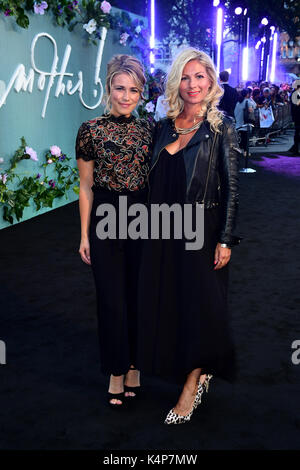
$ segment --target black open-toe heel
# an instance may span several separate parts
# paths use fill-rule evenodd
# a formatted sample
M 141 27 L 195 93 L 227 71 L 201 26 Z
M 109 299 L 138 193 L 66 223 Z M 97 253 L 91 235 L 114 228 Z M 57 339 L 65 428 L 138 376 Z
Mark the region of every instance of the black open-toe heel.
M 108 392 L 108 402 L 109 406 L 113 409 L 120 409 L 124 407 L 124 397 L 125 399 L 124 392 L 123 392 L 116 394 L 115 394 Z M 122 401 L 122 403 L 121 404 L 115 403 L 111 403 L 112 398 L 113 399 L 116 399 Z
M 126 399 L 135 399 L 139 397 L 141 392 L 141 386 L 128 386 L 124 384 L 124 394 L 126 393 L 127 392 L 132 392 L 135 394 L 134 396 L 130 395 L 126 396 L 124 395 L 125 398 Z M 134 367 L 130 367 L 130 370 L 138 370 Z

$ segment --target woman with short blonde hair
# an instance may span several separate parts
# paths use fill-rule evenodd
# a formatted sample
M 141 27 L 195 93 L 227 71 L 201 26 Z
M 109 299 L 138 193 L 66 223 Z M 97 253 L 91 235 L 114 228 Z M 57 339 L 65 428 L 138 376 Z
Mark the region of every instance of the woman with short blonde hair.
M 146 83 L 146 79 L 143 67 L 140 61 L 136 58 L 129 55 L 122 54 L 118 55 L 115 55 L 107 65 L 106 86 L 106 111 L 110 113 L 111 107 L 111 95 L 112 83 L 115 76 L 122 73 L 128 74 L 132 79 L 135 83 L 140 93 L 140 97 L 143 98 L 144 87 Z
M 137 284 L 141 251 L 141 240 L 120 239 L 100 228 L 104 209 L 97 211 L 101 205 L 112 205 L 116 213 L 116 221 L 119 220 L 119 198 L 126 196 L 128 211 L 132 204 L 145 203 L 147 198 L 147 179 L 150 163 L 150 154 L 152 131 L 148 122 L 135 117 L 132 113 L 141 100 L 144 86 L 146 81 L 142 64 L 134 57 L 125 54 L 114 56 L 108 64 L 106 82 L 107 104 L 108 114 L 84 122 L 79 128 L 76 141 L 76 155 L 80 176 L 80 185 L 79 202 L 81 225 L 81 239 L 79 251 L 82 261 L 91 266 L 93 272 L 97 296 L 97 312 L 102 373 L 110 375 L 108 398 L 109 405 L 115 409 L 123 408 L 125 398 L 132 401 L 140 391 L 139 372 L 136 368 L 137 314 Z

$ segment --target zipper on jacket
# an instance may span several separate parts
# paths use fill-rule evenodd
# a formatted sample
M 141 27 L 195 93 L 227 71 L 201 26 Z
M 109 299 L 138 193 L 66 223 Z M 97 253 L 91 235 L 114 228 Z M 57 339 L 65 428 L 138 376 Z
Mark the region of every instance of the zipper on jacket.
M 212 161 L 214 148 L 215 148 L 216 139 L 214 136 L 214 138 L 211 151 L 210 153 L 210 157 L 208 170 L 204 195 L 202 199 L 201 204 L 204 204 L 204 200 L 206 195 L 209 177 L 211 164 Z M 194 177 L 195 172 L 199 154 L 200 153 L 200 149 L 199 147 L 195 161 L 194 167 L 189 186 L 187 192 L 187 196 L 189 192 L 191 187 L 193 177 Z M 199 201 L 195 201 L 196 203 Z
M 151 173 L 153 169 L 156 165 L 159 159 L 161 152 L 165 149 L 167 145 L 170 145 L 168 144 L 160 150 L 157 158 L 154 164 L 150 170 L 147 176 L 147 182 L 149 190 L 148 195 L 148 205 L 150 202 L 150 194 L 151 188 L 149 179 L 150 175 L 150 173 Z
M 211 157 L 209 162 L 208 173 L 207 177 L 205 190 L 202 201 L 201 202 L 203 205 L 205 202 L 205 197 L 207 192 L 208 182 L 210 174 L 210 170 L 212 162 L 214 149 L 215 148 L 216 140 L 216 135 L 215 135 L 211 152 Z

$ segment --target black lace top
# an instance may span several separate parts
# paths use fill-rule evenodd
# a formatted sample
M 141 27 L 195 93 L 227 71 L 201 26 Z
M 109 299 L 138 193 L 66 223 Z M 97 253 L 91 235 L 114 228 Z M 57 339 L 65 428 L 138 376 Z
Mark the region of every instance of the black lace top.
M 127 117 L 124 116 L 116 117 L 112 115 L 105 115 L 83 123 L 79 128 L 76 140 L 76 159 L 81 158 L 86 161 L 94 160 L 94 186 L 116 191 L 136 191 L 144 188 L 150 165 L 150 155 L 152 136 L 152 130 L 150 125 L 147 120 L 137 119 L 133 116 Z

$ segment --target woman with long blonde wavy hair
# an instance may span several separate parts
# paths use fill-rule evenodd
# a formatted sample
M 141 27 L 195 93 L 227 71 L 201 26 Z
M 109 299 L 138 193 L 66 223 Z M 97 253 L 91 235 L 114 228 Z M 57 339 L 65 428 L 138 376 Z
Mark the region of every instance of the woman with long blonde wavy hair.
M 152 166 L 149 175 L 149 204 L 167 204 L 170 212 L 162 212 L 162 219 L 167 216 L 171 220 L 169 240 L 160 233 L 160 239 L 149 240 L 145 243 L 140 280 L 140 311 L 138 341 L 138 367 L 147 374 L 163 378 L 171 382 L 184 385 L 177 403 L 166 416 L 164 424 L 178 424 L 188 422 L 201 401 L 203 391 L 207 389 L 213 375 L 232 382 L 235 375 L 235 358 L 234 347 L 230 331 L 227 304 L 228 273 L 232 247 L 241 241 L 234 233 L 238 202 L 238 156 L 240 151 L 233 123 L 220 112 L 217 107 L 223 92 L 218 84 L 214 66 L 208 54 L 193 48 L 189 48 L 179 53 L 171 65 L 166 84 L 166 99 L 169 108 L 167 118 L 157 123 L 154 136 Z M 178 204 L 182 211 L 182 220 L 178 226 Z M 204 236 L 203 245 L 199 242 L 202 227 Z M 198 224 L 202 213 L 204 224 Z M 187 243 L 194 236 L 194 243 Z M 169 217 L 172 211 L 175 217 Z

